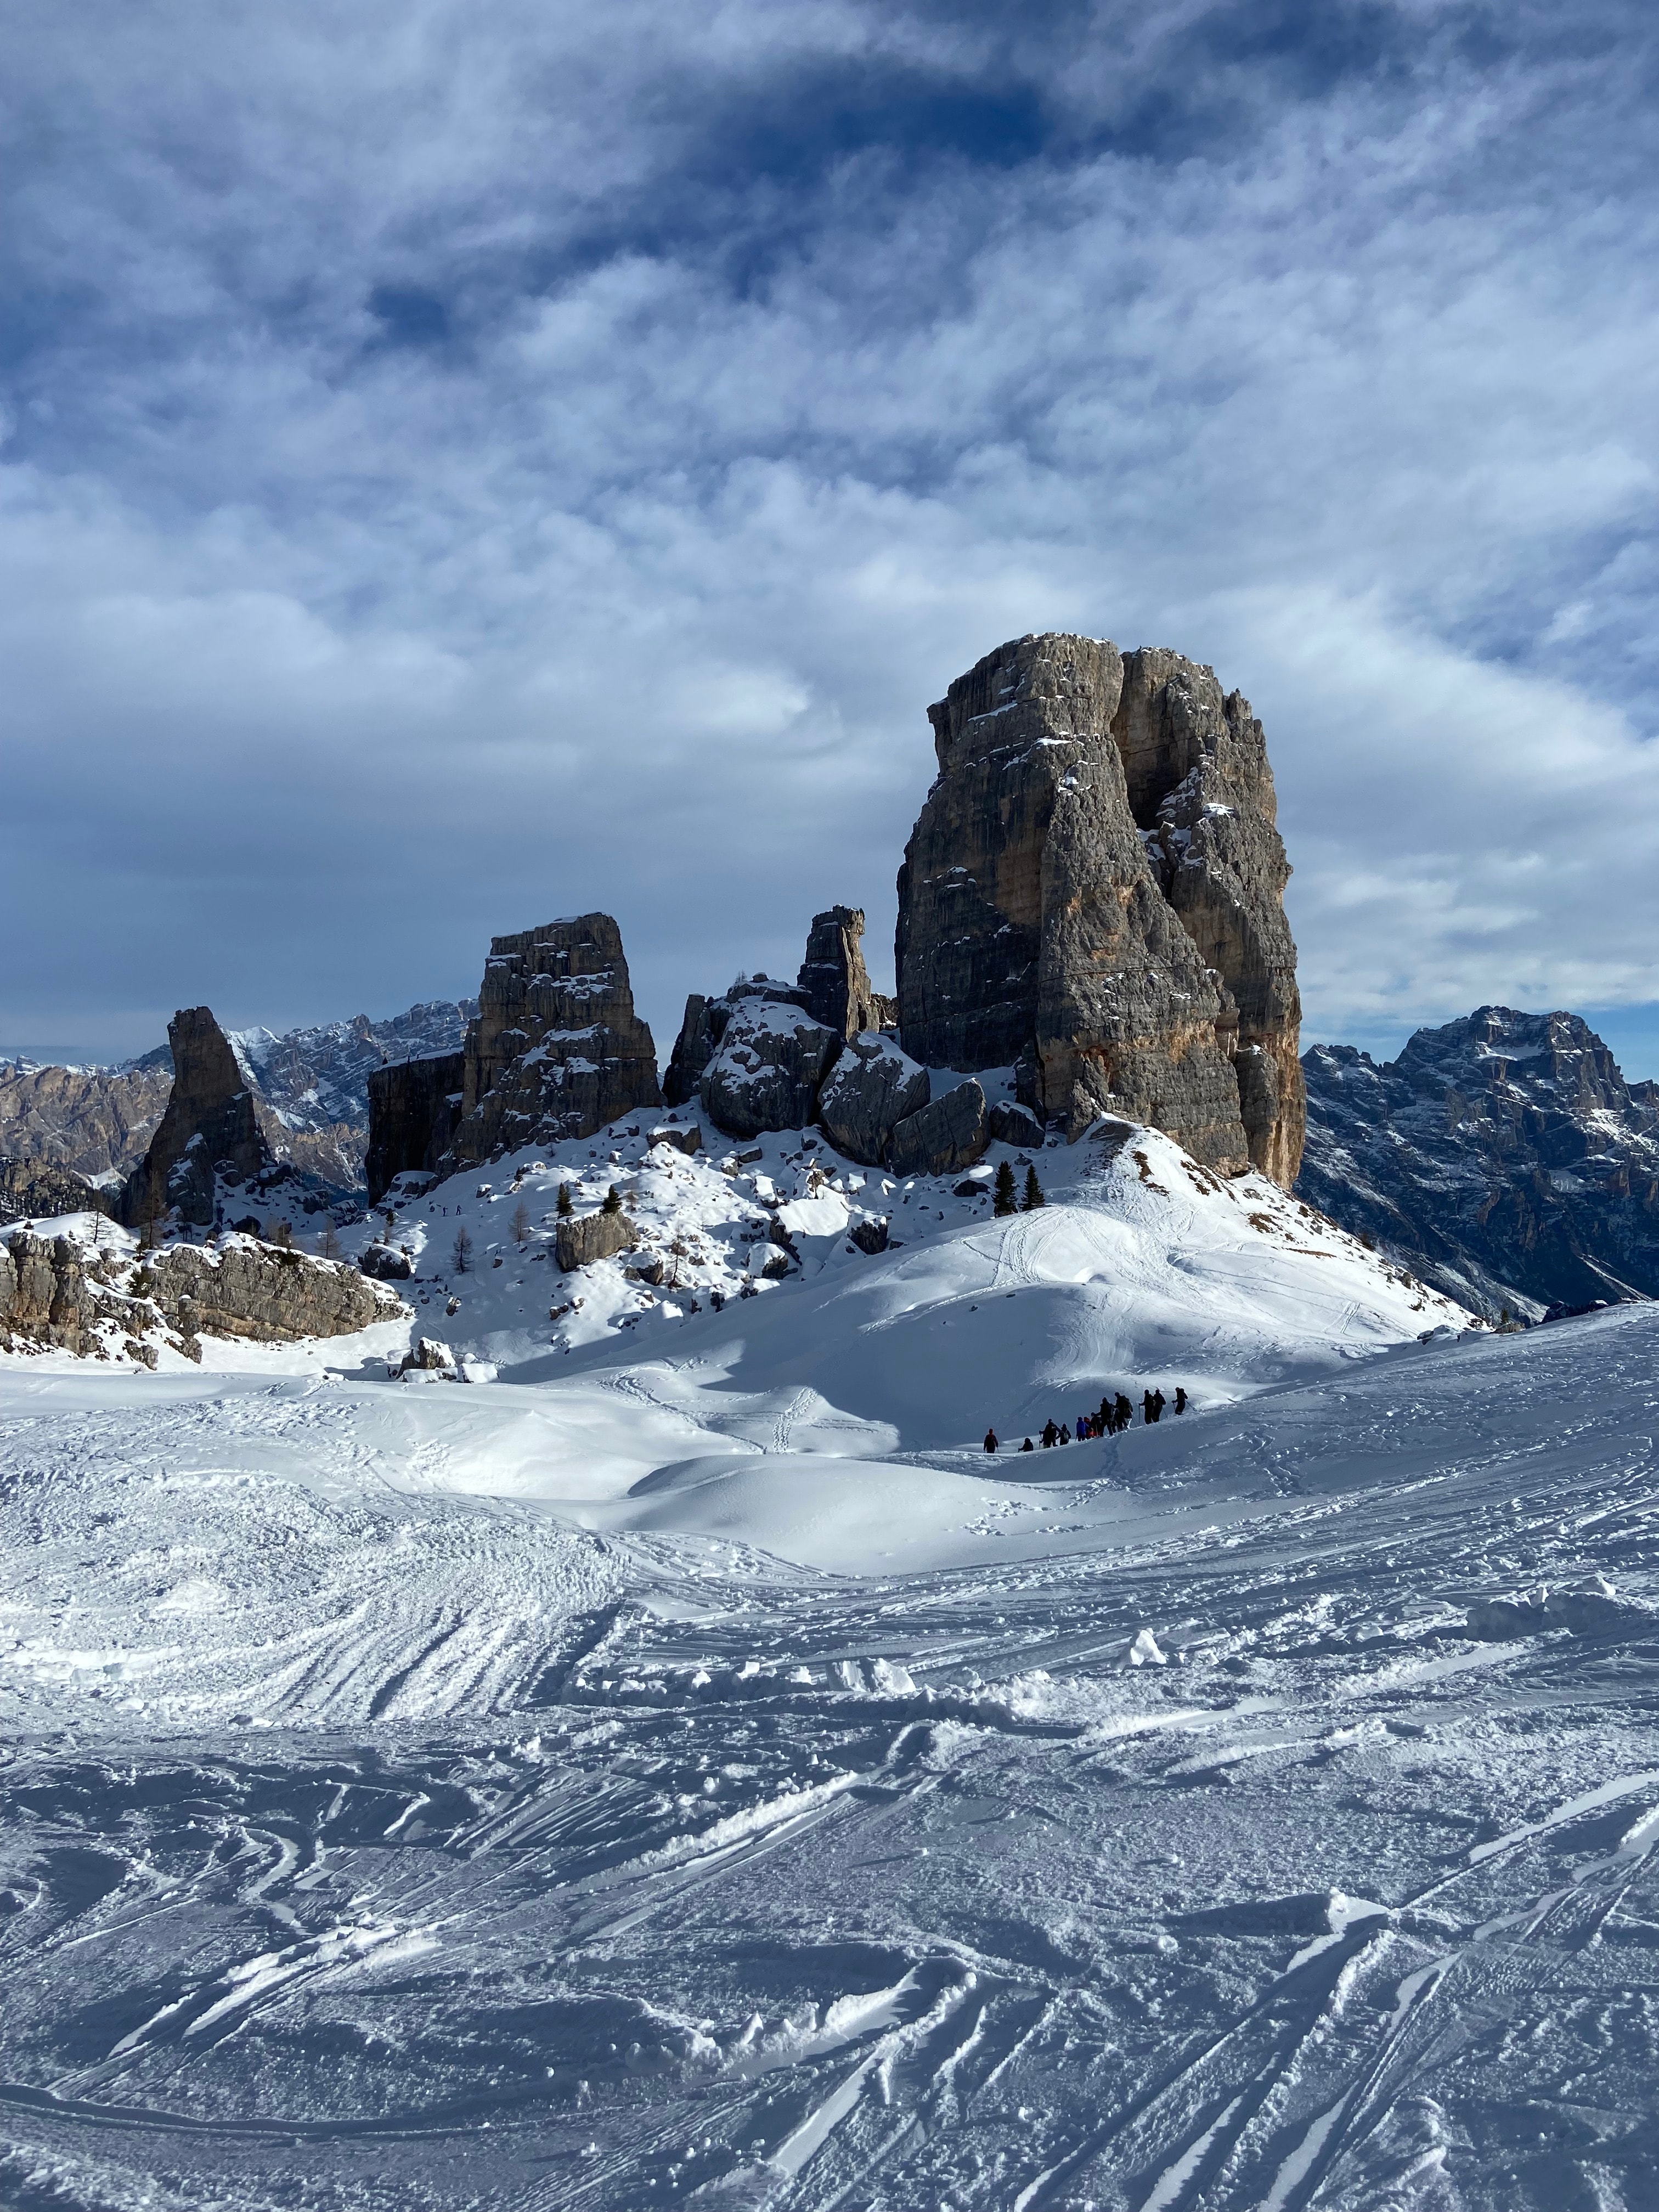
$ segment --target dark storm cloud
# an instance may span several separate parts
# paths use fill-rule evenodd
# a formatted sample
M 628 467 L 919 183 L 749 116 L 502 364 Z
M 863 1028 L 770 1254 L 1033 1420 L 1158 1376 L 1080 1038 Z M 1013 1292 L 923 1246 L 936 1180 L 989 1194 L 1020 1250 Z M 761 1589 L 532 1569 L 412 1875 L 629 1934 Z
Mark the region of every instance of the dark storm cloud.
M 1654 36 L 1643 10 L 1446 7 L 669 5 L 331 10 L 13 10 L 6 640 L 13 726 L 6 854 L 9 1046 L 105 1054 L 147 1043 L 181 1000 L 276 1024 L 473 988 L 488 934 L 594 903 L 616 910 L 659 1031 L 686 988 L 792 963 L 813 905 L 857 899 L 890 931 L 894 867 L 933 763 L 922 708 L 980 652 L 1028 627 L 1070 627 L 1188 650 L 1251 696 L 1274 749 L 1312 1033 L 1386 1036 L 1486 999 L 1614 1005 L 1659 996 L 1659 748 L 1656 748 Z

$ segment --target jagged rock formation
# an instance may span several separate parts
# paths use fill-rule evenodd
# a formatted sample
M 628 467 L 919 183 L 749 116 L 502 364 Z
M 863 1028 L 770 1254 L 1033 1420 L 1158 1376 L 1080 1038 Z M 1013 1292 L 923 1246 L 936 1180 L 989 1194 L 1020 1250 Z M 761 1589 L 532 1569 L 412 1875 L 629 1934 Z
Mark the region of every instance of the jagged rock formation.
M 477 1002 L 437 1000 L 377 1022 L 365 1016 L 275 1035 L 264 1028 L 228 1033 L 249 1079 L 261 1127 L 276 1158 L 346 1192 L 362 1185 L 368 1120 L 368 1076 L 386 1061 L 459 1050 Z M 125 1177 L 138 1163 L 166 1108 L 173 1074 L 171 1053 L 166 1046 L 115 1067 L 40 1066 L 21 1060 L 0 1065 L 0 1152 L 23 1161 L 66 1168 L 88 1179 Z
M 1355 1234 L 1369 1237 L 1435 1287 L 1494 1318 L 1501 1309 L 1535 1320 L 1550 1307 L 1659 1294 L 1659 1107 L 1650 1084 L 1626 1085 L 1606 1046 L 1578 1016 L 1559 1012 L 1540 1016 L 1490 1006 L 1443 1027 L 1418 1030 L 1395 1060 L 1379 1064 L 1353 1047 L 1316 1045 L 1305 1055 L 1309 1135 L 1297 1193 Z
M 167 1106 L 142 1162 L 123 1188 L 120 1218 L 131 1227 L 173 1212 L 193 1226 L 214 1224 L 218 1186 L 237 1188 L 276 1164 L 258 1122 L 250 1078 L 208 1007 L 180 1009 L 168 1026 L 174 1076 Z
M 94 1186 L 68 1170 L 39 1162 L 0 1158 L 0 1222 L 53 1218 L 88 1210 L 111 1215 L 116 1211 L 117 1196 L 106 1188 Z
M 943 1094 L 893 1127 L 888 1143 L 888 1164 L 898 1176 L 946 1174 L 970 1166 L 982 1156 L 991 1139 L 985 1097 L 979 1082 L 969 1079 Z
M 592 914 L 493 939 L 480 994 L 480 1012 L 466 1032 L 462 1114 L 445 1155 L 455 1166 L 476 1164 L 527 1144 L 586 1136 L 621 1115 L 662 1103 L 652 1032 L 635 1015 L 618 925 L 607 915 Z
M 371 1198 L 379 1198 L 398 1172 L 420 1167 L 449 1172 L 526 1145 L 585 1136 L 623 1114 L 662 1103 L 652 1032 L 635 1015 L 618 926 L 610 915 L 592 914 L 492 939 L 478 1004 L 460 1054 L 411 1059 L 374 1073 L 368 1083 L 370 1127 L 366 1169 Z
M 412 1060 L 370 1070 L 367 1079 L 370 1133 L 364 1159 L 364 1177 L 371 1202 L 380 1198 L 398 1174 L 416 1169 L 434 1171 L 453 1136 L 460 1115 L 465 1080 L 465 1054 L 459 1051 L 432 1058 Z
M 1101 1113 L 1122 1114 L 1166 1129 L 1200 1160 L 1229 1170 L 1252 1164 L 1288 1184 L 1299 1162 L 1303 1121 L 1295 957 L 1281 903 L 1287 872 L 1261 729 L 1239 694 L 1224 695 L 1212 671 L 1164 650 L 1121 653 L 1108 641 L 1049 633 L 1016 640 L 985 657 L 930 710 L 939 771 L 906 850 L 896 948 L 901 1042 L 918 1061 L 963 1069 L 1016 1065 L 1024 1100 L 1077 1136 Z
M 169 1329 L 174 1349 L 198 1358 L 200 1335 L 277 1343 L 349 1334 L 407 1310 L 353 1268 L 236 1238 L 216 1252 L 189 1246 L 172 1246 L 133 1269 L 106 1255 L 94 1256 L 76 1240 L 17 1231 L 0 1248 L 0 1349 L 53 1346 L 82 1356 L 108 1356 L 111 1342 L 124 1338 L 130 1354 L 155 1364 L 154 1334 Z
M 927 1072 L 907 1056 L 890 1036 L 865 1033 L 851 1036 L 823 1085 L 818 1100 L 817 1119 L 830 1143 L 847 1158 L 868 1165 L 884 1160 L 889 1139 L 896 1126 L 927 1106 L 931 1091 Z
M 865 926 L 864 911 L 839 905 L 813 917 L 797 981 L 805 1007 L 817 1020 L 847 1041 L 865 1031 L 878 1031 L 890 1022 L 890 1004 L 871 988 L 860 945 Z
M 704 1074 L 720 1050 L 734 1013 L 751 1001 L 772 1003 L 808 1012 L 807 994 L 802 988 L 777 981 L 761 972 L 751 977 L 741 975 L 725 994 L 714 997 L 689 994 L 682 1024 L 663 1082 L 664 1102 L 672 1108 L 700 1098 Z

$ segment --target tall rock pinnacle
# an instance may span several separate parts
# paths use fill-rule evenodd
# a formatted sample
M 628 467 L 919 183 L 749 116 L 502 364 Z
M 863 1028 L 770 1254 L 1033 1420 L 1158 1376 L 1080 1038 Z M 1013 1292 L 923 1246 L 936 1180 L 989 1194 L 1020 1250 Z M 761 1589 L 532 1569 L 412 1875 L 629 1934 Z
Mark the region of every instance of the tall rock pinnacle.
M 1299 1165 L 1305 1119 L 1294 950 L 1281 900 L 1288 874 L 1261 727 L 1239 693 L 1224 694 L 1212 671 L 1164 649 L 1122 653 L 1109 641 L 1051 633 L 1014 640 L 986 656 L 930 710 L 939 771 L 908 846 L 900 878 L 896 958 L 901 1038 L 906 1053 L 927 1065 L 971 1069 L 1016 1063 L 1022 1097 L 1078 1135 L 1101 1112 L 1121 1113 L 1164 1128 L 1199 1159 L 1224 1169 L 1253 1164 L 1288 1188 Z

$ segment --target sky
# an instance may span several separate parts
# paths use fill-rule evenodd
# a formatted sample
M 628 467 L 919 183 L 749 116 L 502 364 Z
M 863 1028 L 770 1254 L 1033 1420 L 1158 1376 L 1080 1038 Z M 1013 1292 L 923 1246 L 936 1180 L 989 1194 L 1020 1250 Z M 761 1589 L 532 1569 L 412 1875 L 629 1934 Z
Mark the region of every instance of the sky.
M 0 1048 L 103 1060 L 152 1047 L 181 1003 L 277 1029 L 475 992 L 490 935 L 599 907 L 619 918 L 641 1006 L 666 1054 L 686 992 L 796 966 L 811 912 L 839 900 L 866 907 L 872 974 L 890 981 L 896 868 L 934 768 L 926 706 L 1000 641 L 1049 628 L 1179 648 L 1244 692 L 1264 722 L 1279 791 L 1309 1039 L 1395 1049 L 1413 1028 L 1491 1002 L 1591 1011 L 1632 1074 L 1659 1075 L 1659 20 L 1648 0 L 1274 0 L 927 4 L 926 0 L 514 0 L 242 9 L 8 0 L 1 657 L 8 736 L 0 884 L 7 951 Z

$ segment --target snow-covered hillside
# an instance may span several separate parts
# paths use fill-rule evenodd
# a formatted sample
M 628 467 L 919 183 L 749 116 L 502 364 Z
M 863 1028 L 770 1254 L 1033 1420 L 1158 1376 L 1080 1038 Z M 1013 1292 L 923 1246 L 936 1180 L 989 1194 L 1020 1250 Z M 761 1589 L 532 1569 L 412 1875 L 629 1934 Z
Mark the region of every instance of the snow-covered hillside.
M 415 1320 L 305 1347 L 205 1346 L 201 1368 L 165 1352 L 155 1374 L 51 1353 L 8 1359 L 0 1525 L 1 2203 L 173 2211 L 700 2205 L 1279 2212 L 1638 2206 L 1656 2159 L 1656 1463 L 1659 1328 L 1651 1306 L 1494 1338 L 1265 1182 L 1218 1182 L 1155 1134 L 1032 1154 L 1051 1203 L 1007 1219 L 949 1182 L 902 1184 L 776 1137 L 749 1160 L 651 1146 L 650 1120 L 400 1200 L 389 1242 L 410 1248 Z M 1152 1382 L 1192 1395 L 1186 1416 L 1030 1455 L 979 1448 Z M 572 1277 L 550 1257 L 562 1181 L 585 1214 L 617 1183 L 641 1244 Z M 442 1334 L 479 1383 L 388 1378 L 411 1334 Z

